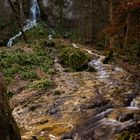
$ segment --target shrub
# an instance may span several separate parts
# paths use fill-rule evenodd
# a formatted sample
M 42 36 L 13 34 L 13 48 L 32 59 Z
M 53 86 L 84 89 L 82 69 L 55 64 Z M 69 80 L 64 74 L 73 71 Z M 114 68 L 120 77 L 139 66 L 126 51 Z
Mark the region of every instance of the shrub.
M 37 79 L 39 77 L 37 75 L 34 71 L 28 70 L 24 71 L 21 71 L 20 74 L 22 79 L 24 80 L 33 79 Z
M 51 86 L 53 85 L 51 81 L 47 79 L 40 79 L 42 80 L 35 81 L 28 86 L 29 91 L 30 90 L 41 89 L 46 89 Z
M 67 67 L 73 70 L 80 70 L 84 68 L 85 67 L 87 67 L 87 63 L 89 62 L 90 58 L 90 56 L 83 51 L 79 49 L 68 46 L 61 46 L 60 51 L 60 57 L 59 55 L 60 60 L 64 67 Z
M 51 74 L 53 73 L 53 60 L 45 51 L 41 46 L 41 43 L 36 43 L 31 45 L 35 48 L 33 48 L 33 52 L 31 52 L 29 53 L 24 51 L 24 49 L 18 48 L 20 49 L 15 49 L 7 51 L 4 51 L 0 50 L 0 58 L 1 62 L 0 63 L 0 67 L 3 71 L 4 73 L 5 79 L 8 79 L 8 83 L 10 83 L 10 80 L 12 80 L 16 74 L 19 74 L 21 78 L 21 79 L 25 80 L 32 79 L 37 79 L 38 77 L 36 73 L 35 71 L 34 73 L 34 69 L 40 68 L 45 72 Z

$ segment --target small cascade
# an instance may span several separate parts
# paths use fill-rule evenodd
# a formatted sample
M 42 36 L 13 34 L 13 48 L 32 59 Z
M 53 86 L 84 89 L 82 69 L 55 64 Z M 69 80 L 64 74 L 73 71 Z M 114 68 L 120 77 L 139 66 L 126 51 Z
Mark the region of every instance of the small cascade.
M 87 49 L 84 49 L 85 51 L 94 56 L 98 57 L 99 58 L 95 59 L 88 63 L 89 66 L 94 67 L 98 70 L 98 73 L 99 77 L 101 80 L 104 79 L 108 78 L 109 74 L 108 76 L 106 69 L 103 64 L 102 61 L 104 60 L 105 56 L 101 56 L 95 53 L 94 53 L 91 51 Z M 72 46 L 75 48 L 80 48 L 75 44 L 73 42 Z
M 98 71 L 99 73 L 99 77 L 100 79 L 104 79 L 108 77 L 108 75 L 104 66 L 101 64 L 103 59 L 105 58 L 103 57 L 100 58 L 96 60 L 94 60 L 89 63 L 90 65 L 95 67 Z
M 116 108 L 113 109 L 113 108 L 108 109 L 100 113 L 95 116 L 88 119 L 84 124 L 80 126 L 78 130 L 76 130 L 75 134 L 71 134 L 75 136 L 73 136 L 73 140 L 82 140 L 94 138 L 96 140 L 112 140 L 113 136 L 121 132 L 125 129 L 135 125 L 137 124 L 137 120 L 138 120 L 137 116 L 139 116 L 140 110 L 140 97 L 137 97 L 133 99 L 129 106 Z M 105 57 L 97 54 L 87 49 L 83 49 L 87 52 L 95 57 L 88 65 L 95 67 L 98 71 L 98 76 L 99 80 L 104 81 L 108 86 L 109 87 L 114 87 L 117 85 L 117 81 L 111 77 L 109 66 L 110 65 L 105 65 L 102 63 Z M 114 67 L 116 68 L 113 68 L 113 72 L 111 71 L 113 73 L 115 70 L 115 73 L 119 73 L 123 72 L 123 69 L 118 67 Z M 80 47 L 73 43 L 72 45 L 74 48 L 78 48 Z M 62 139 L 65 140 L 65 139 L 66 138 Z
M 71 135 L 73 135 L 73 139 L 71 140 L 83 140 L 93 138 L 96 140 L 112 140 L 112 139 L 114 135 L 119 133 L 128 128 L 137 124 L 137 120 L 136 115 L 140 113 L 140 109 L 135 107 L 131 107 L 127 106 L 129 107 L 125 107 L 114 109 L 109 109 L 101 113 L 96 115 L 97 116 L 92 117 L 83 124 L 83 126 L 79 127 L 79 128 L 76 132 Z M 116 117 L 114 117 L 114 114 L 116 114 Z M 130 105 L 134 105 L 136 104 L 132 104 Z M 64 139 L 62 140 L 65 140 L 65 136 Z M 132 116 L 130 115 L 133 114 Z M 119 116 L 120 114 L 120 118 Z
M 140 109 L 140 98 L 137 97 L 135 100 L 134 98 L 130 105 L 130 107 L 136 108 Z
M 134 98 L 130 105 L 132 107 L 138 107 L 137 103 L 135 99 Z
M 22 29 L 24 32 L 36 26 L 37 26 L 37 20 L 40 15 L 40 10 L 39 6 L 37 2 L 37 0 L 32 0 L 31 3 L 30 14 L 29 18 L 26 22 L 26 24 Z M 14 40 L 18 37 L 22 35 L 21 31 L 14 36 L 10 38 L 7 44 L 7 47 L 11 47 L 12 45 Z
M 30 9 L 30 21 L 32 21 L 36 22 L 38 17 L 40 16 L 40 10 L 39 6 L 37 2 L 37 0 L 32 0 L 32 4 L 30 5 L 32 5 Z

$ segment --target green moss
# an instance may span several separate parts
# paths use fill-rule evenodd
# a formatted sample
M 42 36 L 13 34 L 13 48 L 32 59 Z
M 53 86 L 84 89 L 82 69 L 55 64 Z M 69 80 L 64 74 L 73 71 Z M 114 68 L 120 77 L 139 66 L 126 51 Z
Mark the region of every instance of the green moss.
M 35 39 L 46 38 L 48 37 L 48 33 L 46 25 L 42 22 L 37 24 L 39 25 L 36 27 L 35 27 L 27 32 L 26 31 L 26 35 L 29 39 L 29 41 L 31 41 Z
M 21 71 L 20 74 L 22 79 L 24 80 L 33 79 L 37 79 L 38 78 L 37 74 L 33 71 L 29 71 L 31 70 L 27 71 L 29 70 L 25 71 Z
M 60 60 L 64 67 L 66 67 L 70 69 L 75 70 L 77 71 L 85 68 L 86 66 L 87 68 L 87 63 L 89 62 L 90 58 L 90 56 L 83 51 L 79 49 L 75 48 L 74 48 L 71 46 L 60 46 L 59 51 L 60 51 L 60 55 L 59 56 Z
M 53 60 L 49 55 L 49 54 L 45 52 L 41 45 L 43 44 L 37 42 L 30 45 L 33 47 L 33 51 L 29 53 L 24 51 L 24 49 L 15 49 L 8 51 L 0 51 L 0 58 L 1 62 L 0 63 L 0 67 L 3 71 L 4 73 L 5 79 L 8 79 L 8 84 L 10 81 L 10 80 L 14 79 L 15 75 L 18 74 L 20 75 L 21 79 L 25 80 L 32 79 L 37 79 L 38 77 L 38 76 L 34 70 L 38 68 L 40 69 L 41 68 L 44 72 L 49 74 L 53 74 L 54 71 L 53 66 Z
M 29 91 L 30 90 L 41 89 L 49 89 L 47 88 L 53 85 L 51 81 L 47 79 L 41 79 L 37 81 L 35 81 L 28 86 Z
M 128 132 L 125 132 L 121 134 L 117 139 L 118 140 L 133 140 L 135 137 L 133 134 Z

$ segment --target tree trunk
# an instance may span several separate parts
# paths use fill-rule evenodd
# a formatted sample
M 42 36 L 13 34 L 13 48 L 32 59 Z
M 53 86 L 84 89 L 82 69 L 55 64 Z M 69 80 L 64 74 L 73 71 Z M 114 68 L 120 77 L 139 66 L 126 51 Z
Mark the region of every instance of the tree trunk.
M 18 128 L 15 121 L 14 120 L 14 119 L 11 112 L 10 108 L 8 104 L 8 101 L 6 97 L 6 90 L 3 80 L 1 72 L 0 75 L 0 140 L 21 140 L 21 138 L 19 133 Z
M 113 19 L 113 4 L 112 0 L 109 0 L 109 22 L 112 23 Z M 113 34 L 110 38 L 110 40 L 109 49 L 112 50 L 114 49 L 114 37 Z
M 21 25 L 18 17 L 15 9 L 11 0 L 8 0 L 10 6 L 14 14 L 16 20 L 19 28 L 22 34 L 24 41 L 27 42 L 25 34 L 23 30 L 22 31 L 22 26 Z
M 60 32 L 62 36 L 63 34 L 63 21 L 64 15 L 63 11 L 64 5 L 64 0 L 59 0 L 59 10 L 60 14 L 59 12 L 60 16 Z
M 92 26 L 92 32 L 91 30 L 92 34 L 92 38 L 91 47 L 93 47 L 94 43 L 94 33 L 95 35 L 94 28 L 94 17 L 95 9 L 93 8 L 95 4 L 94 0 L 92 0 L 91 5 L 92 3 L 92 10 L 91 14 L 93 14 L 91 16 L 92 20 L 91 18 Z
M 23 1 L 21 0 L 19 0 L 19 4 L 20 12 L 20 16 L 22 23 L 24 21 L 24 17 L 23 8 Z

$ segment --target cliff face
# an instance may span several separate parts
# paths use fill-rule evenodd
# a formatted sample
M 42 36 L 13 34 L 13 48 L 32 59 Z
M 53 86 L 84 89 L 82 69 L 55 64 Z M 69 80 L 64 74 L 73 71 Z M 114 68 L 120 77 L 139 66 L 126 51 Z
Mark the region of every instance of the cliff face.
M 1 72 L 0 75 L 0 140 L 21 140 L 17 125 L 16 124 L 16 123 L 13 118 L 10 108 L 8 104 L 8 102 L 5 95 L 6 94 L 6 90 L 3 80 Z

